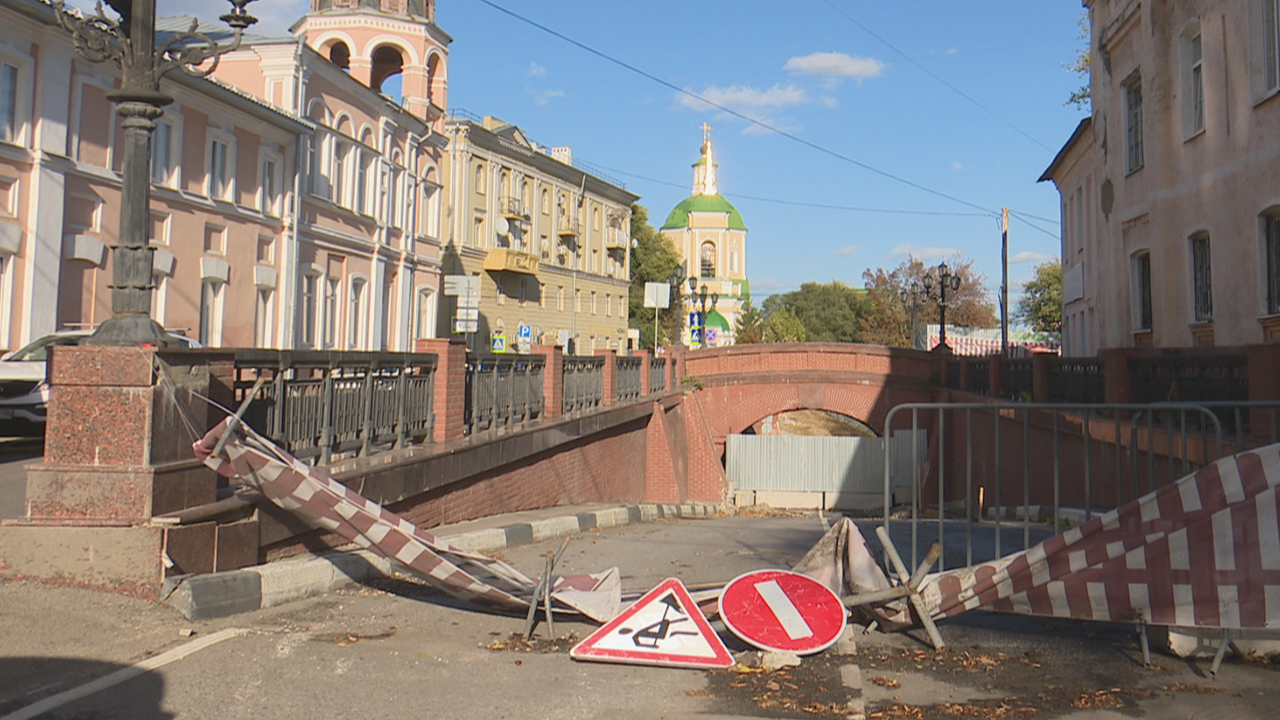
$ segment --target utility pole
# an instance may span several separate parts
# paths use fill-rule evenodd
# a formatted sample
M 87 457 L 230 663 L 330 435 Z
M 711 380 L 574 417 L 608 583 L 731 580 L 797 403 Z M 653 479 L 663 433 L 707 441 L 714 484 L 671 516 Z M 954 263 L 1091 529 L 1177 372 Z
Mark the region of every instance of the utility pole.
M 1008 225 L 1009 209 L 1004 207 L 1001 214 L 1002 252 L 1001 318 L 1002 324 L 1002 357 L 1009 357 L 1008 281 Z

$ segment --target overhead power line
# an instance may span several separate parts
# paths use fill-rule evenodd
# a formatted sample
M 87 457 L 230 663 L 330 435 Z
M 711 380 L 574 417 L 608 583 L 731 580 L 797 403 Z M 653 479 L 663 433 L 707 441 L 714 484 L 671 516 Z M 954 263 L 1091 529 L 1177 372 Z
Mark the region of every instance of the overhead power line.
M 868 34 L 913 65 L 955 93 L 980 109 L 998 120 L 1003 124 L 1042 148 L 1052 152 L 1053 149 L 1006 119 L 923 65 L 884 38 L 873 31 L 837 5 L 831 0 L 823 0 L 826 4 Z
M 997 211 L 929 187 L 903 177 L 875 167 L 781 129 L 711 100 L 699 94 L 679 86 L 622 60 L 596 49 L 534 20 L 504 7 L 491 0 L 477 0 L 483 4 L 566 42 L 600 58 L 702 103 L 814 150 L 883 177 L 927 193 L 991 215 L 998 215 Z

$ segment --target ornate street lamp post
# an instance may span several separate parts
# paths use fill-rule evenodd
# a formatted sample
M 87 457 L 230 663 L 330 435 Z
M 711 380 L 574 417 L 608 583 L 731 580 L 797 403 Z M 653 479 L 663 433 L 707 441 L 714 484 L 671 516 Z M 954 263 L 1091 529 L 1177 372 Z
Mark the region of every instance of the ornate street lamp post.
M 909 335 L 912 348 L 916 348 L 916 325 L 920 308 L 923 303 L 929 299 L 929 294 L 919 281 L 913 280 L 909 287 L 899 288 L 899 297 L 908 313 L 909 319 Z
M 953 273 L 944 261 L 936 267 L 936 279 L 932 273 L 927 272 L 922 280 L 926 293 L 926 297 L 930 300 L 938 303 L 940 310 L 940 345 L 946 346 L 946 315 L 948 289 L 953 292 L 958 291 L 962 281 L 959 276 Z M 936 284 L 938 295 L 934 297 L 933 290 Z
M 705 283 L 699 290 L 696 277 L 690 276 L 687 280 L 690 292 L 691 313 L 695 300 L 699 303 L 700 310 L 697 314 L 699 322 L 698 326 L 691 322 L 691 332 L 693 327 L 701 327 L 703 335 L 695 340 L 691 338 L 691 342 L 697 342 L 705 346 L 706 309 L 709 297 L 713 310 L 718 302 L 719 296 L 715 293 L 710 293 Z
M 163 115 L 163 107 L 174 100 L 159 90 L 160 79 L 175 68 L 200 78 L 213 72 L 221 55 L 239 48 L 243 31 L 258 20 L 245 12 L 245 6 L 255 0 L 230 0 L 233 11 L 219 18 L 234 30 L 233 42 L 223 46 L 196 30 L 195 21 L 187 31 L 173 34 L 157 47 L 155 35 L 156 0 L 108 0 L 108 4 L 121 15 L 120 21 L 105 16 L 101 2 L 92 16 L 68 9 L 61 0 L 53 4 L 59 24 L 72 33 L 78 53 L 90 62 L 114 61 L 122 70 L 121 88 L 107 95 L 124 121 L 125 141 L 118 245 L 113 246 L 112 317 L 101 324 L 85 344 L 125 346 L 146 344 L 160 346 L 171 344 L 164 330 L 150 317 L 153 263 L 153 249 L 148 246 L 150 191 L 150 143 L 156 120 Z

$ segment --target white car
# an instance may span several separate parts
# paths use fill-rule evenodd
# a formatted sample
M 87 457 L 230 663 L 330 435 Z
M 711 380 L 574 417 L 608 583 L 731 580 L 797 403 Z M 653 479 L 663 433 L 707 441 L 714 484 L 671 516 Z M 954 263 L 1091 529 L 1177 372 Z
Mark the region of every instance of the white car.
M 39 435 L 44 432 L 49 394 L 47 379 L 48 348 L 55 346 L 77 345 L 92 334 L 93 329 L 76 329 L 56 332 L 38 339 L 18 350 L 0 357 L 0 436 L 24 436 Z M 168 333 L 180 348 L 201 348 L 201 343 L 174 332 Z

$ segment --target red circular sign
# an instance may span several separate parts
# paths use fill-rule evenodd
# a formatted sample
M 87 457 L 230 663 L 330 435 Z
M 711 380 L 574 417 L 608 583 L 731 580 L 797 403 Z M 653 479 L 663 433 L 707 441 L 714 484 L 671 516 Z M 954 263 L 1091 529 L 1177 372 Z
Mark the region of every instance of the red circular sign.
M 834 644 L 846 626 L 847 611 L 837 595 L 824 585 L 806 575 L 780 570 L 766 570 L 745 574 L 731 581 L 724 589 L 719 600 L 721 617 L 734 634 L 759 648 L 803 655 L 819 652 Z

